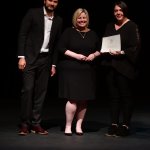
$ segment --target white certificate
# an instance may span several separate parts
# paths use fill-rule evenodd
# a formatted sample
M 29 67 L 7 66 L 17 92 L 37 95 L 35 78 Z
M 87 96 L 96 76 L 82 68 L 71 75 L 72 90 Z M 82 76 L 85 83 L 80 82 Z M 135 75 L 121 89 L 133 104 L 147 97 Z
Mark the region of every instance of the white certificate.
M 102 43 L 101 52 L 109 52 L 111 49 L 111 51 L 115 50 L 116 51 L 120 51 L 121 49 L 121 43 L 120 34 L 119 34 L 117 35 L 116 35 L 105 37 L 102 38 Z

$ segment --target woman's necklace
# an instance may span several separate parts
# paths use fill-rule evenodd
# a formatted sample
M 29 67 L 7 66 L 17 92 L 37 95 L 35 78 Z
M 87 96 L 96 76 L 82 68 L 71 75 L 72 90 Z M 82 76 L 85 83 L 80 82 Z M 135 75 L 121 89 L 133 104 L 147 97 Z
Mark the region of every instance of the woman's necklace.
M 86 32 L 82 32 L 78 31 L 78 32 L 84 40 L 85 37 L 86 35 Z
M 88 30 L 89 32 L 89 29 L 85 29 L 84 32 L 82 29 L 82 31 L 76 28 L 77 32 L 78 32 L 84 40 L 85 37 Z

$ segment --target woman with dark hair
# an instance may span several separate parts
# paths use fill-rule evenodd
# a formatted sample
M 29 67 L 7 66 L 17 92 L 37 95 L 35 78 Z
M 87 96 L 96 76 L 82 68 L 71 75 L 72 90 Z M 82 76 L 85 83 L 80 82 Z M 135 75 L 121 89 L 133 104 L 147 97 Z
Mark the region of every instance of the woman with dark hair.
M 106 70 L 106 82 L 107 82 L 110 101 L 111 126 L 108 129 L 107 136 L 125 136 L 129 135 L 131 118 L 132 117 L 133 109 L 132 84 L 136 76 L 137 71 L 136 69 L 136 65 L 139 52 L 139 44 L 140 42 L 138 29 L 136 24 L 127 17 L 127 8 L 128 10 L 126 3 L 122 1 L 120 1 L 115 3 L 114 8 L 114 14 L 115 22 L 112 22 L 107 25 L 104 35 L 104 37 L 107 37 L 115 35 L 120 35 L 121 45 L 121 50 L 115 50 L 109 49 L 107 55 L 106 53 L 102 55 L 102 65 L 104 65 Z M 122 118 L 121 122 L 119 119 L 121 113 L 122 114 Z

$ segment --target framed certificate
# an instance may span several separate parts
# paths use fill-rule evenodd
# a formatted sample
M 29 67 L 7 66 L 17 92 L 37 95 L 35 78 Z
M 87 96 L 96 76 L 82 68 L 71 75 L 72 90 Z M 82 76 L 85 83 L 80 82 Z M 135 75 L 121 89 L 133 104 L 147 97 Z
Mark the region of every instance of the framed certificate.
M 111 51 L 115 50 L 116 51 L 120 51 L 121 49 L 121 41 L 120 34 L 115 35 L 106 37 L 103 37 L 102 40 L 101 52 L 109 52 L 111 49 Z

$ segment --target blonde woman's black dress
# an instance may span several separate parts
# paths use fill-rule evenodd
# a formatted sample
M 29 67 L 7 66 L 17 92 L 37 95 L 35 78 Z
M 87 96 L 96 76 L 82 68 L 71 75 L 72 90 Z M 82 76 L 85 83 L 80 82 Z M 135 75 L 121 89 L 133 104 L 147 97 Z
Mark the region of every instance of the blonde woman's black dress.
M 67 28 L 62 35 L 59 44 L 60 59 L 58 67 L 59 69 L 59 97 L 71 100 L 94 100 L 96 97 L 96 86 L 95 84 L 96 80 L 94 62 L 89 62 L 77 60 L 68 56 L 65 56 L 64 54 L 66 50 L 70 50 L 76 53 L 82 54 L 86 56 L 98 50 L 100 50 L 100 41 L 98 37 L 95 32 L 91 30 L 85 33 L 86 32 L 80 32 L 78 31 L 74 28 Z

